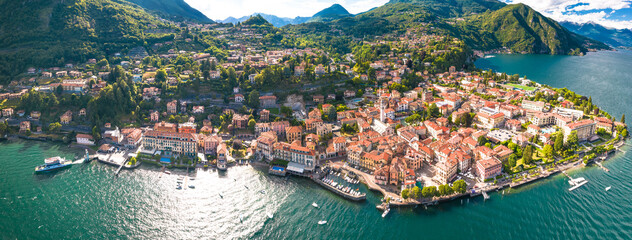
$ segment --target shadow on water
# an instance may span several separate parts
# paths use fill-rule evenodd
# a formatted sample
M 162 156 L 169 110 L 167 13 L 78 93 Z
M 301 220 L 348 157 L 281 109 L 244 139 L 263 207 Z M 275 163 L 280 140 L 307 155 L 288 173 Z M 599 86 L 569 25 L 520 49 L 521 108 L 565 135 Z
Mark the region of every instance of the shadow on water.
M 66 168 L 51 172 L 45 172 L 39 173 L 33 172 L 33 178 L 37 181 L 48 181 L 52 180 L 55 176 L 60 175 L 68 171 L 70 167 Z

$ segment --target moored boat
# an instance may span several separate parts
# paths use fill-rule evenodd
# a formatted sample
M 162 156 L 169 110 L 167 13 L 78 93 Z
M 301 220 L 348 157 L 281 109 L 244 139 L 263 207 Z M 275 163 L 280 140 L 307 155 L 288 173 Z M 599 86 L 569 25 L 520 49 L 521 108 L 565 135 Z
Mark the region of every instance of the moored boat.
M 50 172 L 58 170 L 72 166 L 72 164 L 68 162 L 63 158 L 56 156 L 57 157 L 53 157 L 45 159 L 45 164 L 36 167 L 35 170 L 36 173 L 43 173 Z
M 387 216 L 390 211 L 390 208 L 385 208 L 387 209 L 383 212 L 382 216 L 383 218 Z

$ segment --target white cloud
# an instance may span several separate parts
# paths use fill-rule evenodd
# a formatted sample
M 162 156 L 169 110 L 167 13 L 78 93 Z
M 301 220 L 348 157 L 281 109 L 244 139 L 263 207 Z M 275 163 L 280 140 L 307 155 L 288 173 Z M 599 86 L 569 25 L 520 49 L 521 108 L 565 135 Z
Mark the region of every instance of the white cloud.
M 230 16 L 235 17 L 242 17 L 257 12 L 276 15 L 282 17 L 311 16 L 321 10 L 337 3 L 344 7 L 351 13 L 359 13 L 384 4 L 389 0 L 296 0 L 295 0 L 184 0 L 190 5 L 212 19 L 224 19 Z
M 503 0 L 508 3 L 523 3 L 528 5 L 546 16 L 554 19 L 558 21 L 569 21 L 579 23 L 594 22 L 607 27 L 620 29 L 625 28 L 632 29 L 632 20 L 624 19 L 612 19 L 609 17 L 618 10 L 630 8 L 632 4 L 632 0 Z

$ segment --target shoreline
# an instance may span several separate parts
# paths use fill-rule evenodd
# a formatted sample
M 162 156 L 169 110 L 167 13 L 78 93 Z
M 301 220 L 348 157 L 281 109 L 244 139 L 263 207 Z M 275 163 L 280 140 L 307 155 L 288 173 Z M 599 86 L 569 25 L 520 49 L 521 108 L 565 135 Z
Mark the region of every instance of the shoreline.
M 517 182 L 507 182 L 482 189 L 469 189 L 464 193 L 457 193 L 440 197 L 424 198 L 418 200 L 390 201 L 388 206 L 403 207 L 413 207 L 421 205 L 429 206 L 464 198 L 475 198 L 488 192 L 497 191 L 507 188 L 517 188 L 532 184 L 560 173 L 566 171 L 589 167 L 592 164 L 584 165 L 579 156 L 572 160 L 561 165 L 557 165 L 553 171 L 548 170 L 544 173 L 540 173 L 536 176 L 523 179 Z M 384 198 L 388 197 L 394 200 L 401 198 L 399 195 L 389 191 L 371 181 L 367 180 L 370 176 L 366 173 L 354 168 L 349 167 L 341 162 L 336 162 L 331 165 L 338 165 L 343 164 L 342 166 L 334 166 L 354 173 L 359 176 L 360 182 L 366 186 L 369 191 L 379 192 Z M 329 186 L 312 177 L 306 177 L 315 183 L 337 195 L 342 197 L 347 200 L 357 202 L 366 200 L 366 193 L 360 198 L 350 197 L 336 189 L 333 189 Z M 113 162 L 102 160 L 95 156 L 90 159 L 94 159 L 103 164 L 118 167 L 114 174 L 117 175 L 123 169 L 133 170 L 139 167 L 143 161 L 138 161 L 135 165 L 131 166 L 126 164 L 129 159 L 126 159 L 123 165 Z M 605 158 L 600 162 L 603 162 L 611 158 L 618 156 L 618 152 L 627 152 L 619 149 L 626 145 L 627 139 L 622 139 L 612 145 L 616 148 L 611 152 L 606 154 Z M 258 168 L 268 167 L 269 164 L 258 161 L 249 161 L 248 163 L 242 164 L 232 164 L 229 166 L 249 166 L 256 170 L 266 173 L 264 170 Z M 60 142 L 37 139 L 31 139 L 12 136 L 7 139 L 9 141 L 15 140 L 45 142 L 53 144 L 60 144 Z M 72 147 L 80 147 L 84 148 L 87 146 L 80 146 L 72 144 L 63 144 Z M 204 169 L 206 168 L 197 166 L 191 169 Z M 606 171 L 604 167 L 598 166 Z M 382 205 L 378 205 L 378 210 Z M 206 169 L 213 167 L 209 166 Z
M 409 200 L 402 202 L 389 202 L 389 206 L 402 207 L 412 207 L 420 205 L 425 205 L 425 206 L 448 202 L 462 198 L 474 198 L 488 192 L 497 191 L 507 188 L 517 188 L 535 183 L 540 180 L 545 179 L 563 172 L 565 171 L 588 167 L 582 164 L 581 158 L 579 157 L 570 162 L 557 167 L 552 171 L 547 170 L 546 174 L 539 174 L 535 177 L 522 180 L 517 183 L 511 182 L 493 186 L 473 192 L 468 192 L 449 195 L 438 197 L 434 197 L 431 199 Z M 362 178 L 361 182 L 365 184 L 371 190 L 380 192 L 384 197 L 389 196 L 399 196 L 394 193 L 386 191 L 377 184 L 377 188 L 370 186 L 365 178 L 365 174 L 358 174 Z M 622 151 L 618 148 L 625 146 L 626 140 L 621 140 L 613 145 L 619 145 L 612 154 L 608 154 L 604 161 L 617 156 L 617 151 Z M 354 169 L 345 165 L 346 170 Z M 356 169 L 354 170 L 360 172 L 360 171 Z M 467 189 L 470 191 L 473 189 Z

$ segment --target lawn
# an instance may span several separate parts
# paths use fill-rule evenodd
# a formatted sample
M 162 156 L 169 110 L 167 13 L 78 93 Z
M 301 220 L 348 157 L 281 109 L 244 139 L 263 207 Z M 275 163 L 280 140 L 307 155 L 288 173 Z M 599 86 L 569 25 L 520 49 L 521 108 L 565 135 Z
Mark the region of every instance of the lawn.
M 278 116 L 279 112 L 279 108 L 269 108 L 266 110 L 269 110 L 271 114 L 277 114 Z
M 521 85 L 509 83 L 510 84 L 506 84 L 506 85 L 511 86 L 516 88 L 521 89 L 528 91 L 532 91 L 536 89 L 535 87 L 532 87 Z

